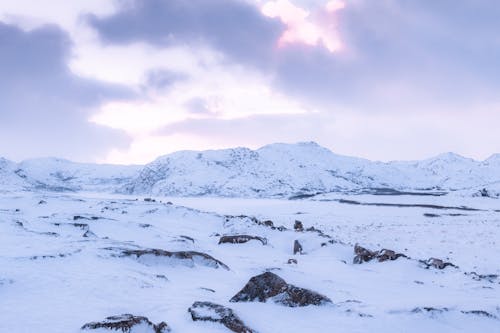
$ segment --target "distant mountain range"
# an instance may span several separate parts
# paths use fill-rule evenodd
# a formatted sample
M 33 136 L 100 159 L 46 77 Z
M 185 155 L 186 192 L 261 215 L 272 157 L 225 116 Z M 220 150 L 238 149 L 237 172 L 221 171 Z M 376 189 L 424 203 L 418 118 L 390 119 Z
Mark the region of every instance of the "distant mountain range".
M 450 192 L 462 193 L 466 195 L 500 197 L 500 154 L 496 154 L 483 161 L 477 161 L 452 153 L 445 153 L 429 159 L 418 161 L 375 162 L 364 159 L 339 155 L 313 142 L 292 144 L 271 144 L 256 150 L 246 148 L 200 151 L 179 151 L 159 158 L 144 166 L 129 166 L 74 163 L 66 160 L 51 158 L 28 160 L 16 163 L 0 158 L 0 190 L 13 190 L 90 191 L 101 191 L 143 195 L 256 197 L 300 198 L 320 193 L 337 192 L 386 194 L 415 193 L 439 195 Z

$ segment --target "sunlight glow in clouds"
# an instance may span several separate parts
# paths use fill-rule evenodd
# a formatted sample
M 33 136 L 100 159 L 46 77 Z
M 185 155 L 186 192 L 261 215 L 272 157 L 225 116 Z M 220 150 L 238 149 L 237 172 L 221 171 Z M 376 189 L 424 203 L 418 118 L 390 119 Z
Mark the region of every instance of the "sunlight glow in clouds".
M 267 1 L 261 8 L 262 13 L 267 16 L 273 18 L 278 18 L 287 26 L 287 30 L 282 34 L 279 41 L 279 45 L 283 47 L 287 44 L 300 43 L 312 46 L 322 45 L 332 53 L 342 50 L 342 43 L 334 22 L 334 14 L 346 6 L 341 0 L 330 0 L 324 7 L 324 11 L 327 17 L 327 20 L 321 20 L 312 15 L 311 12 L 293 4 L 287 0 Z

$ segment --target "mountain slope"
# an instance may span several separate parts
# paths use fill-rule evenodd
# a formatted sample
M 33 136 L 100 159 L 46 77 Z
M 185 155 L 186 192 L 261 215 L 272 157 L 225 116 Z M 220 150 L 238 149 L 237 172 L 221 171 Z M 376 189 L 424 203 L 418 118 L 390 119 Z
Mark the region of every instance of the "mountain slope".
M 142 167 L 138 166 L 128 166 L 97 164 L 91 164 L 77 163 L 62 159 L 52 158 L 35 159 L 27 160 L 17 164 L 4 159 L 0 159 L 0 185 L 5 189 L 19 189 L 59 191 L 113 191 L 118 187 L 131 180 Z
M 430 190 L 450 191 L 465 190 L 479 191 L 483 187 L 498 183 L 500 179 L 500 157 L 494 156 L 482 163 L 451 153 L 442 154 L 433 158 L 421 161 L 385 163 L 338 155 L 314 143 L 276 144 L 268 145 L 254 151 L 246 148 L 205 151 L 183 151 L 164 156 L 145 166 L 138 176 L 120 190 L 125 193 L 140 194 L 198 196 L 202 195 L 256 197 L 277 197 L 314 194 L 321 192 L 344 191 L 360 191 L 368 189 L 387 188 L 401 191 Z
M 313 142 L 292 144 L 271 144 L 256 150 L 246 148 L 200 151 L 180 151 L 162 157 L 144 166 L 128 166 L 78 163 L 56 158 L 32 159 L 17 164 L 0 158 L 0 190 L 18 189 L 32 189 L 56 191 L 76 191 L 117 192 L 131 194 L 184 196 L 272 197 L 290 197 L 329 192 L 370 193 L 389 193 L 423 191 L 453 192 L 463 195 L 500 197 L 500 155 L 496 154 L 484 161 L 477 161 L 449 152 L 429 159 L 418 161 L 375 162 L 364 159 L 339 155 Z

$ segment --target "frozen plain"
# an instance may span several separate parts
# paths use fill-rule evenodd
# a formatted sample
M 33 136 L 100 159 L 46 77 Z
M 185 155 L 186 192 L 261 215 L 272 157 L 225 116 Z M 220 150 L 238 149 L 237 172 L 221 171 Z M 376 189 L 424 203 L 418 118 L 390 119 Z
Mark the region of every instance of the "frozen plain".
M 195 301 L 210 301 L 231 308 L 247 326 L 258 332 L 500 332 L 500 207 L 498 199 L 476 197 L 403 195 L 395 196 L 326 194 L 303 200 L 156 197 L 154 201 L 144 201 L 144 196 L 126 195 L 21 191 L 0 193 L 0 332 L 58 333 L 79 332 L 83 324 L 126 313 L 147 317 L 154 323 L 165 321 L 173 332 L 230 332 L 221 323 L 193 322 L 187 310 Z M 331 299 L 333 304 L 292 308 L 271 302 L 228 302 L 252 277 L 270 270 L 294 285 L 315 291 Z M 117 249 L 146 249 L 204 252 L 228 265 L 229 269 L 216 268 L 204 261 L 174 260 L 153 256 L 137 258 L 120 256 Z M 391 249 L 410 257 L 390 261 L 353 264 L 355 243 L 372 250 Z M 221 235 L 241 234 L 266 237 L 267 245 L 255 240 L 242 244 L 218 244 Z M 420 262 L 432 257 L 440 258 L 457 266 L 443 269 L 428 268 Z M 281 231 L 256 223 L 266 220 L 287 228 Z M 306 228 L 315 227 L 313 231 L 294 231 L 295 220 L 300 220 Z M 296 239 L 302 244 L 303 254 L 293 254 L 293 244 Z M 136 327 L 132 332 L 150 332 L 144 327 Z M 113 332 L 102 329 L 87 332 Z M 298 264 L 287 264 L 292 257 Z

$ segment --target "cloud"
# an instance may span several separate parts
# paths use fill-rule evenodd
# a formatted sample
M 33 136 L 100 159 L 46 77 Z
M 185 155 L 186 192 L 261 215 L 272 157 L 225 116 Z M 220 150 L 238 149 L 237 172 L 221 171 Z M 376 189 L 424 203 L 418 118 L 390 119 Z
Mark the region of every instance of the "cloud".
M 222 52 L 231 58 L 244 63 L 261 66 L 267 66 L 272 58 L 277 41 L 284 28 L 279 21 L 263 16 L 257 7 L 241 0 L 171 0 L 167 1 L 159 0 L 142 1 L 138 0 L 121 0 L 120 5 L 120 10 L 115 14 L 103 17 L 89 16 L 89 21 L 92 26 L 97 29 L 103 41 L 108 43 L 127 44 L 140 41 L 163 47 L 186 44 L 193 45 L 208 45 Z
M 15 26 L 0 23 L 0 152 L 10 158 L 21 159 L 26 157 L 54 155 L 80 160 L 93 158 L 106 153 L 112 146 L 126 147 L 130 140 L 123 132 L 114 130 L 88 122 L 90 115 L 102 103 L 109 100 L 128 98 L 132 96 L 131 92 L 121 86 L 104 84 L 97 81 L 82 78 L 75 75 L 68 69 L 67 63 L 71 53 L 71 42 L 66 34 L 56 26 L 46 26 L 26 32 Z

